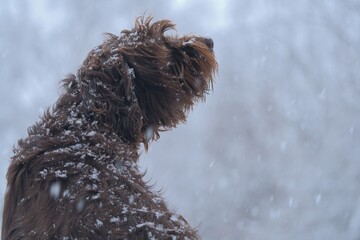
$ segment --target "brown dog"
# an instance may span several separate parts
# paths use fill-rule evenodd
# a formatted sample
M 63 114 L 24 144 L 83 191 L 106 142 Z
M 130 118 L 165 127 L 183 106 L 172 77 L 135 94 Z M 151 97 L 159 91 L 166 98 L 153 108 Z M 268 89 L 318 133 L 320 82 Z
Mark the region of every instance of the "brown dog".
M 186 120 L 187 113 L 198 100 L 203 100 L 210 89 L 217 66 L 213 51 L 213 43 L 212 39 L 195 36 L 180 37 L 164 35 L 165 31 L 174 28 L 174 24 L 167 20 L 152 23 L 152 18 L 139 17 L 133 30 L 123 30 L 120 36 L 109 34 L 105 42 L 91 51 L 80 68 L 76 76 L 72 74 L 62 81 L 64 92 L 52 109 L 47 111 L 38 123 L 30 128 L 28 137 L 19 141 L 7 173 L 8 187 L 6 195 L 3 216 L 2 239 L 200 239 L 195 230 L 190 227 L 183 217 L 170 211 L 158 193 L 151 190 L 142 179 L 143 175 L 138 170 L 138 152 L 142 142 L 147 149 L 149 141 L 159 138 L 159 131 L 167 130 Z

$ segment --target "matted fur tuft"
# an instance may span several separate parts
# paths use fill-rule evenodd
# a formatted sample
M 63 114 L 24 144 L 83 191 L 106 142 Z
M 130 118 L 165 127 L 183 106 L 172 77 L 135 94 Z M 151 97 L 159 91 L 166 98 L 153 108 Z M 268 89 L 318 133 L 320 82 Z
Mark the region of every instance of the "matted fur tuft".
M 61 82 L 64 92 L 53 107 L 46 112 L 39 122 L 30 128 L 28 137 L 19 141 L 7 173 L 8 187 L 5 199 L 2 234 L 2 239 L 175 239 L 199 239 L 196 231 L 190 227 L 183 217 L 175 214 L 169 210 L 158 192 L 153 191 L 142 179 L 143 175 L 138 170 L 139 147 L 142 142 L 147 150 L 149 141 L 159 138 L 159 131 L 168 130 L 186 121 L 186 116 L 196 102 L 205 99 L 206 94 L 212 89 L 213 79 L 217 66 L 213 51 L 213 43 L 211 39 L 194 35 L 180 36 L 165 35 L 167 30 L 175 29 L 175 25 L 169 20 L 153 22 L 151 17 L 141 17 L 136 20 L 134 29 L 121 31 L 120 37 L 109 33 L 104 43 L 90 51 L 76 75 L 70 75 Z

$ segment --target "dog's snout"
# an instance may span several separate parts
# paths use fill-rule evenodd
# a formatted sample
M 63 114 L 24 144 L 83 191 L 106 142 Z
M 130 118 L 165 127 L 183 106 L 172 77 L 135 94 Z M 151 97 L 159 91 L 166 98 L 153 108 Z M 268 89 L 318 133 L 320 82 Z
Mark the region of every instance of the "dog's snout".
M 215 48 L 214 47 L 214 43 L 212 39 L 210 38 L 205 38 L 204 41 L 204 43 L 211 49 Z

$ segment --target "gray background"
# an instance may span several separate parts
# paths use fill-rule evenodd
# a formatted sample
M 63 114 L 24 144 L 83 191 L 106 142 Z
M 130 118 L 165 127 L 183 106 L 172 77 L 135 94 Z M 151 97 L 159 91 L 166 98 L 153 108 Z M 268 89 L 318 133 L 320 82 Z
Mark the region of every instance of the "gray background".
M 171 207 L 184 215 L 193 225 L 198 226 L 204 239 L 216 240 L 223 239 L 279 240 L 314 239 L 360 239 L 360 9 L 360 0 L 299 0 L 295 1 L 279 0 L 206 0 L 80 1 L 20 1 L 2 0 L 0 4 L 0 158 L 1 174 L 0 197 L 1 205 L 5 186 L 5 174 L 12 152 L 12 147 L 20 137 L 26 136 L 26 128 L 36 121 L 45 108 L 53 104 L 59 95 L 58 83 L 67 73 L 75 72 L 89 50 L 103 41 L 103 32 L 119 33 L 123 28 L 132 28 L 136 15 L 151 14 L 157 19 L 167 18 L 176 22 L 179 34 L 192 33 L 211 36 L 214 40 L 219 66 L 214 92 L 209 95 L 206 103 L 200 103 L 189 116 L 188 123 L 162 135 L 159 141 L 151 145 L 149 153 L 142 153 L 141 167 L 148 170 L 146 178 L 163 192 Z

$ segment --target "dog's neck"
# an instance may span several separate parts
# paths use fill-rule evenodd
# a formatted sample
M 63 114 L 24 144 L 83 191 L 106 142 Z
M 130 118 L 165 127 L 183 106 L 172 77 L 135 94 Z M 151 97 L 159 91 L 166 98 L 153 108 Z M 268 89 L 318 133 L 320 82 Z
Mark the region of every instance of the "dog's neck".
M 126 144 L 116 133 L 112 132 L 111 127 L 104 127 L 95 120 L 84 115 L 82 109 L 83 105 L 74 103 L 70 107 L 64 108 L 55 105 L 53 112 L 47 111 L 41 119 L 33 126 L 29 130 L 29 137 L 22 139 L 18 142 L 18 148 L 14 151 L 19 156 L 28 156 L 27 159 L 17 158 L 21 161 L 28 161 L 30 156 L 36 156 L 49 152 L 60 151 L 64 152 L 78 150 L 80 158 L 84 151 L 91 145 L 95 149 L 109 149 L 114 152 L 127 151 L 127 155 L 133 162 L 137 162 L 139 155 L 139 145 Z M 98 161 L 106 161 L 106 158 L 100 159 L 99 157 Z M 123 146 L 126 145 L 126 150 Z

